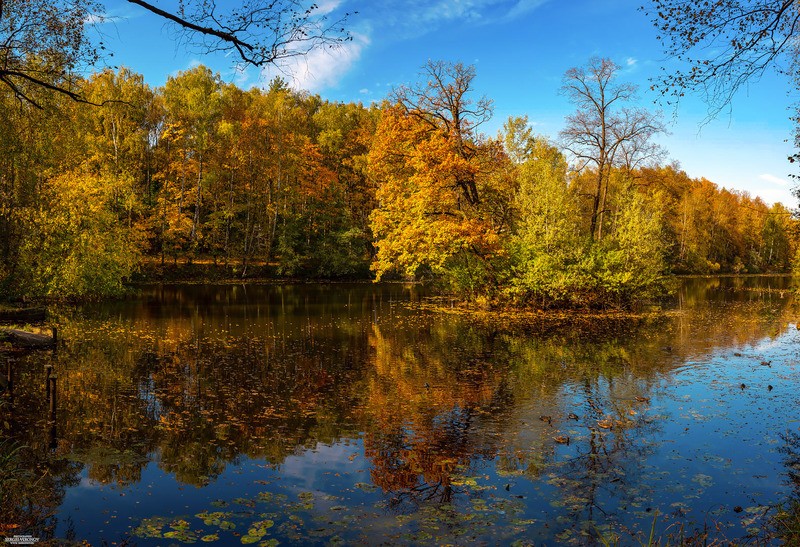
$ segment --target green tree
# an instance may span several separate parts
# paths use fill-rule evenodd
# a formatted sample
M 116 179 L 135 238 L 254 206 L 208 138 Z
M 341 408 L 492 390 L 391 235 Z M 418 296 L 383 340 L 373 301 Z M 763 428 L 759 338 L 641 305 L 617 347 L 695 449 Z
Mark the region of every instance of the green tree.
M 553 145 L 542 138 L 536 138 L 528 148 L 527 158 L 519 168 L 519 189 L 515 202 L 518 218 L 515 233 L 510 242 L 513 268 L 511 269 L 510 294 L 516 301 L 538 303 L 542 307 L 569 302 L 573 291 L 578 287 L 578 267 L 585 245 L 575 218 L 578 218 L 577 196 L 569 187 L 567 181 L 567 163 L 562 153 Z
M 221 90 L 222 86 L 219 76 L 214 74 L 206 67 L 200 66 L 168 79 L 164 89 L 164 96 L 167 118 L 167 136 L 171 137 L 174 146 L 173 164 L 179 183 L 179 212 L 190 205 L 186 202 L 193 201 L 190 230 L 188 236 L 188 242 L 193 252 L 197 252 L 201 242 L 201 213 L 203 206 L 204 194 L 207 189 L 207 165 L 216 143 L 216 132 L 221 116 Z M 193 185 L 194 191 L 189 190 Z
M 625 307 L 633 303 L 660 295 L 663 291 L 662 283 L 667 267 L 664 258 L 663 222 L 658 200 L 648 200 L 640 192 L 630 192 L 623 195 L 613 222 L 613 232 L 599 244 L 592 245 L 584 258 L 583 273 L 588 279 L 583 296 L 589 303 L 593 300 L 602 305 L 612 304 Z
M 520 117 L 509 117 L 503 126 L 498 138 L 503 143 L 504 149 L 509 158 L 514 164 L 519 165 L 525 163 L 534 153 L 535 139 L 531 128 L 528 122 L 528 116 Z

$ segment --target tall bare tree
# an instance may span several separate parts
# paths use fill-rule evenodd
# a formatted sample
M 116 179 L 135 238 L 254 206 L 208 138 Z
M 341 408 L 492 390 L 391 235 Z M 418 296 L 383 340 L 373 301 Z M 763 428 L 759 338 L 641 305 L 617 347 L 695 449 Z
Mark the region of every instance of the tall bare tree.
M 478 153 L 476 128 L 490 119 L 493 112 L 492 101 L 484 96 L 474 101 L 470 96 L 472 84 L 476 74 L 474 66 L 465 66 L 461 63 L 452 63 L 441 61 L 429 61 L 422 67 L 421 76 L 422 82 L 412 86 L 402 86 L 396 89 L 390 98 L 401 105 L 408 115 L 423 121 L 433 131 L 444 131 L 455 145 L 458 155 L 467 162 L 473 160 Z M 465 172 L 456 177 L 456 182 L 468 203 L 474 205 L 481 201 L 473 172 Z
M 592 169 L 596 175 L 594 190 L 590 196 L 592 202 L 590 223 L 592 236 L 598 240 L 602 238 L 603 218 L 606 208 L 609 178 L 612 168 L 621 167 L 631 170 L 659 154 L 659 150 L 651 141 L 652 137 L 665 131 L 659 116 L 644 109 L 625 106 L 635 100 L 637 90 L 635 85 L 615 82 L 621 67 L 609 59 L 594 57 L 583 67 L 570 68 L 564 75 L 562 90 L 577 107 L 576 111 L 566 118 L 566 124 L 560 135 L 564 148 L 571 154 L 577 170 Z

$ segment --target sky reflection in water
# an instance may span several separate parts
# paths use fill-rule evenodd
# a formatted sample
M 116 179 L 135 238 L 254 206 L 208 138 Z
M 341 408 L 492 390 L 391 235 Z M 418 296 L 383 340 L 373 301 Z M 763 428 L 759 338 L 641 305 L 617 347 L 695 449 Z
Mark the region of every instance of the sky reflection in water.
M 796 309 L 788 278 L 685 280 L 673 309 L 655 318 L 538 322 L 523 328 L 425 309 L 416 287 L 355 285 L 147 287 L 139 300 L 60 311 L 63 346 L 55 356 L 39 353 L 16 360 L 13 401 L 1 409 L 13 438 L 29 447 L 18 455 L 19 464 L 45 476 L 25 496 L 34 497 L 39 509 L 13 507 L 13 522 L 32 535 L 99 542 L 130 539 L 143 546 L 216 539 L 219 544 L 322 543 L 333 541 L 467 543 L 478 540 L 583 543 L 604 534 L 648 534 L 655 519 L 657 535 L 687 535 L 710 525 L 715 538 L 737 539 L 759 530 L 774 505 L 796 494 L 787 481 L 787 457 L 800 448 L 797 438 L 800 410 Z M 43 364 L 54 361 L 60 382 L 55 436 L 45 424 L 46 402 L 42 400 Z

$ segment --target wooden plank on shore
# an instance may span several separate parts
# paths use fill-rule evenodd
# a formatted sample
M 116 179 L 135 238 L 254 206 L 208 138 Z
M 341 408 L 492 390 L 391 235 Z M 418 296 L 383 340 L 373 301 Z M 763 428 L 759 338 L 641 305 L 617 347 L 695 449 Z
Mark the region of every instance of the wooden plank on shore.
M 52 336 L 41 334 L 33 333 L 16 329 L 1 328 L 0 331 L 0 343 L 4 342 L 9 343 L 14 347 L 18 347 L 26 349 L 53 348 L 56 343 L 56 339 Z

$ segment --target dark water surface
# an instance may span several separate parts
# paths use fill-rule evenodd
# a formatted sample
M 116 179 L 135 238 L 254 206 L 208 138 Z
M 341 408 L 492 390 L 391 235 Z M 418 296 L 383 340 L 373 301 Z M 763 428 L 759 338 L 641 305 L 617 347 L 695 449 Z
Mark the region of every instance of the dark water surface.
M 672 310 L 648 318 L 578 321 L 536 321 L 521 327 L 421 307 L 418 287 L 397 285 L 197 286 L 145 287 L 137 300 L 59 310 L 61 345 L 57 351 L 13 357 L 13 395 L 4 394 L 0 406 L 1 535 L 21 534 L 101 545 L 166 545 L 208 541 L 221 545 L 426 543 L 431 544 L 592 544 L 617 535 L 622 545 L 646 541 L 652 527 L 661 539 L 706 533 L 715 540 L 747 541 L 748 534 L 760 537 L 776 505 L 794 496 L 790 474 L 800 458 L 800 334 L 791 278 L 685 279 Z M 55 365 L 57 388 L 55 425 L 48 423 L 44 365 Z

